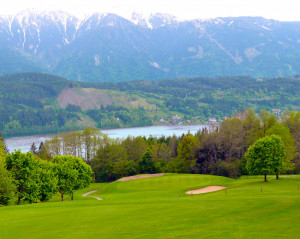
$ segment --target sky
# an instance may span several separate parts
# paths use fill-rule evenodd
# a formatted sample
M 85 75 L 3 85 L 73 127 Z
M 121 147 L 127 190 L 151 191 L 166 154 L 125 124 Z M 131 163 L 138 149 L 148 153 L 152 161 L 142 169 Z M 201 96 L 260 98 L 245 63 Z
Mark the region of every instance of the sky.
M 28 9 L 35 9 L 39 11 L 48 10 L 62 10 L 70 13 L 80 18 L 84 18 L 86 16 L 96 12 L 106 12 L 115 13 L 129 19 L 133 11 L 144 14 L 146 16 L 154 12 L 168 13 L 178 17 L 180 19 L 190 20 L 191 19 L 203 19 L 219 17 L 238 16 L 260 16 L 273 19 L 285 21 L 300 21 L 300 0 L 9 0 L 1 3 L 0 15 L 14 15 L 19 12 Z

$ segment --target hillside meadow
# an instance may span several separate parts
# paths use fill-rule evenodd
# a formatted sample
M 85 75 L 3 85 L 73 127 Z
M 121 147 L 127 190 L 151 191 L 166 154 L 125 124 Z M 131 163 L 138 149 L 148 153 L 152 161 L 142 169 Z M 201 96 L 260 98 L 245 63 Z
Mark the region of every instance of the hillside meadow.
M 300 234 L 300 229 L 298 225 L 300 212 L 299 195 L 300 175 L 282 175 L 279 180 L 275 180 L 275 176 L 268 176 L 269 182 L 263 182 L 263 176 L 246 176 L 236 180 L 218 176 L 179 174 L 166 174 L 165 176 L 120 182 L 90 184 L 89 188 L 76 192 L 73 202 L 67 196 L 64 202 L 60 202 L 59 196 L 53 198 L 51 202 L 28 205 L 1 207 L 0 212 L 0 232 L 1 238 L 65 238 L 202 238 L 297 238 Z M 196 195 L 186 195 L 186 191 L 213 185 L 226 186 L 226 190 Z M 91 190 L 99 190 L 85 198 L 81 195 Z M 102 202 L 92 197 L 102 197 Z

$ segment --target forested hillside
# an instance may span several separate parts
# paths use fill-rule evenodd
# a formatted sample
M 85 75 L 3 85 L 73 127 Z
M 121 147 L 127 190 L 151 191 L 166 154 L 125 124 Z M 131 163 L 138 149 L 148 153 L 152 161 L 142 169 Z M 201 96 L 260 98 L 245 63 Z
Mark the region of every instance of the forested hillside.
M 253 107 L 257 113 L 262 109 L 270 110 L 275 109 L 300 111 L 300 78 L 255 79 L 248 77 L 230 77 L 175 79 L 156 81 L 137 81 L 118 83 L 91 83 L 70 81 L 53 75 L 37 73 L 21 73 L 12 75 L 7 75 L 0 77 L 0 129 L 5 136 L 45 133 L 82 129 L 86 126 L 103 128 L 140 126 L 156 124 L 186 124 L 206 122 L 209 117 L 215 117 L 219 120 L 229 117 L 242 110 Z

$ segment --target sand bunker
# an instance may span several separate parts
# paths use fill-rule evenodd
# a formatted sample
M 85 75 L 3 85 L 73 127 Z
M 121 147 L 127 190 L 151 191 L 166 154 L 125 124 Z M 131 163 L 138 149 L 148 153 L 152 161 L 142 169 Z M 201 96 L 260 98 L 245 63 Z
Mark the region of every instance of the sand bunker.
M 87 195 L 91 194 L 96 192 L 99 190 L 94 190 L 89 192 L 88 192 L 82 195 L 83 197 L 89 196 Z M 102 198 L 90 196 L 88 197 L 96 198 L 94 199 L 100 200 L 104 200 Z
M 160 174 L 151 174 L 137 175 L 128 177 L 124 177 L 116 181 L 128 181 L 138 179 L 144 178 L 157 177 L 165 175 L 162 173 L 158 173 Z
M 216 191 L 217 191 L 227 188 L 223 186 L 209 186 L 204 188 L 188 191 L 187 190 L 186 194 L 199 194 L 211 192 Z

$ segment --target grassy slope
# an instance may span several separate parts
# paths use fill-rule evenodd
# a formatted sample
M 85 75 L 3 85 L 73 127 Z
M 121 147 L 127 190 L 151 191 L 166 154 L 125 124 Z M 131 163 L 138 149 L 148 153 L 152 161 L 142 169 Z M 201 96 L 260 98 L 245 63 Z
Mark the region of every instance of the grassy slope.
M 74 202 L 69 201 L 30 205 L 5 207 L 0 209 L 0 226 L 1 238 L 138 238 L 288 238 L 295 238 L 300 235 L 300 229 L 298 225 L 300 212 L 300 194 L 298 187 L 300 180 L 300 176 L 282 176 L 282 180 L 274 180 L 272 176 L 267 184 L 262 181 L 263 177 L 245 177 L 236 181 L 223 177 L 199 175 L 183 175 L 172 174 L 163 177 L 143 179 L 125 182 L 116 182 L 109 184 L 92 184 L 90 188 L 77 193 Z M 186 195 L 184 191 L 203 187 L 209 185 L 221 185 L 228 186 L 228 190 L 199 195 Z M 99 201 L 89 197 L 84 198 L 80 196 L 85 191 L 99 189 L 100 193 L 93 195 L 102 197 L 105 201 Z
M 89 88 L 72 88 L 63 90 L 57 98 L 58 103 L 63 109 L 69 104 L 80 106 L 82 110 L 100 108 L 101 105 L 105 106 L 113 104 L 116 106 L 121 106 L 127 108 L 138 108 L 139 106 L 143 107 L 147 109 L 155 109 L 155 104 L 149 104 L 144 98 L 140 97 L 136 94 L 131 94 L 114 90 L 108 90 Z M 131 100 L 131 97 L 134 97 L 134 100 Z

